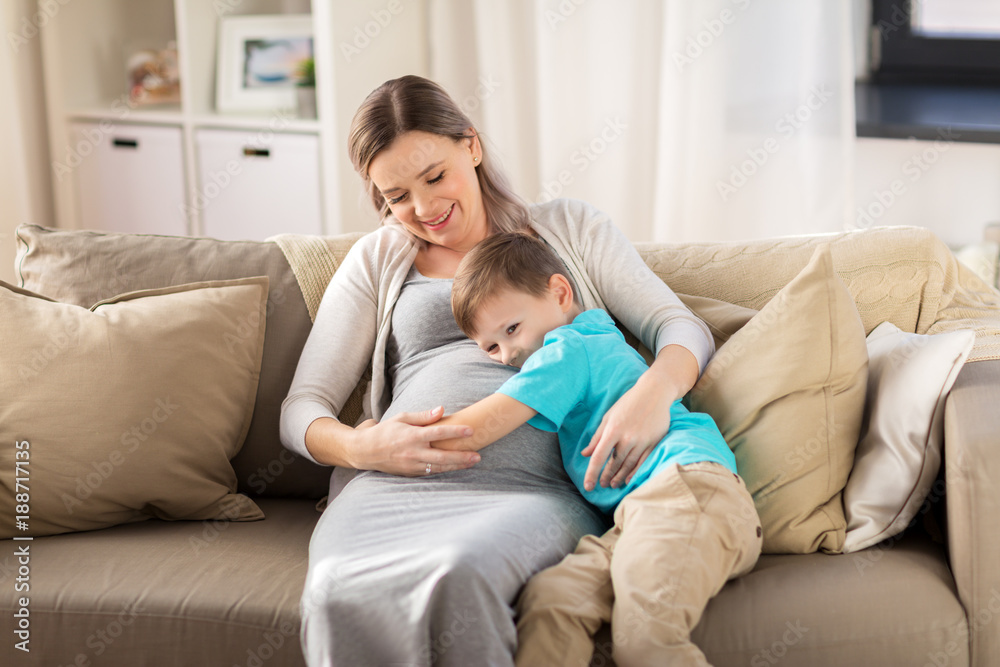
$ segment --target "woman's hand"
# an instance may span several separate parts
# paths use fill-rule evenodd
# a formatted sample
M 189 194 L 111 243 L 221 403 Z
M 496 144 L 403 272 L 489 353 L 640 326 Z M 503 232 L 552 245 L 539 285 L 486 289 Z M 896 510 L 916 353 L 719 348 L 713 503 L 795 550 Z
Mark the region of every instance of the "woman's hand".
M 667 432 L 670 425 L 669 401 L 665 396 L 655 397 L 646 392 L 637 384 L 623 395 L 605 414 L 597 431 L 582 454 L 591 458 L 585 477 L 584 487 L 592 491 L 600 473 L 600 486 L 618 487 L 629 482 L 636 471 Z M 661 408 L 666 401 L 667 409 Z M 655 386 L 652 391 L 657 392 Z
M 584 486 L 586 490 L 593 490 L 598 480 L 602 486 L 618 487 L 629 482 L 634 474 L 670 428 L 670 408 L 674 401 L 690 390 L 698 376 L 698 365 L 694 356 L 685 348 L 675 345 L 669 345 L 662 349 L 653 364 L 625 394 L 607 411 L 589 444 L 581 453 L 591 458 L 585 475 Z
M 434 425 L 444 414 L 441 406 L 428 411 L 401 413 L 381 422 L 368 420 L 358 425 L 354 430 L 356 439 L 351 447 L 353 467 L 360 469 L 367 469 L 405 476 L 419 476 L 468 468 L 479 462 L 480 456 L 477 452 L 441 450 L 430 446 L 433 441 L 472 436 L 472 428 L 462 425 Z M 428 473 L 427 464 L 431 466 Z

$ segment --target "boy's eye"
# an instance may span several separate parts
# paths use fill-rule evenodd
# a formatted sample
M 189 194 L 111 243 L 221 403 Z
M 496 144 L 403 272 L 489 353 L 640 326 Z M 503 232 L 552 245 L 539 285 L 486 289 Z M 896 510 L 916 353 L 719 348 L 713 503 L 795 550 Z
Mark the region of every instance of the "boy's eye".
M 441 181 L 443 178 L 445 172 L 443 170 L 439 175 L 428 181 L 429 184 L 435 184 Z
M 496 344 L 493 344 L 488 347 L 486 351 L 488 354 L 492 354 L 496 351 L 498 347 Z
M 507 335 L 511 335 L 514 333 L 517 328 L 518 324 L 511 324 L 506 330 Z

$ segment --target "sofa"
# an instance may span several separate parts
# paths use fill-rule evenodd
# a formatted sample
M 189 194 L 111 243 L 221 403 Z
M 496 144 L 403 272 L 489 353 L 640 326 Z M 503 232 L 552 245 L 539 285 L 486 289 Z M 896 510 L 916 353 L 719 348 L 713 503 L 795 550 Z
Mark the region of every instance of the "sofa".
M 249 339 L 263 331 L 258 367 L 248 369 L 249 407 L 230 406 L 237 416 L 222 449 L 232 468 L 212 482 L 238 511 L 173 515 L 150 500 L 108 527 L 78 530 L 55 521 L 52 535 L 0 540 L 0 665 L 303 666 L 299 637 L 299 604 L 306 573 L 308 546 L 332 472 L 293 455 L 279 443 L 278 418 L 324 282 L 304 277 L 302 267 L 324 262 L 327 278 L 360 235 L 350 234 L 303 243 L 238 241 L 60 230 L 23 224 L 17 231 L 16 286 L 3 286 L 18 298 L 52 299 L 38 307 L 88 309 L 116 295 L 173 294 L 167 287 L 197 283 L 211 286 L 266 275 L 265 303 L 240 335 Z M 944 245 L 930 233 L 914 228 L 878 228 L 831 234 L 720 244 L 635 244 L 649 266 L 692 304 L 729 303 L 747 316 L 713 323 L 713 332 L 722 346 L 789 283 L 822 245 L 829 248 L 835 270 L 852 297 L 865 335 L 888 320 L 904 331 L 926 334 L 948 327 L 976 330 L 976 343 L 943 404 L 943 463 L 918 513 L 902 533 L 854 553 L 765 553 L 751 574 L 729 582 L 709 604 L 693 636 L 713 665 L 972 665 L 983 667 L 1000 664 L 1000 365 L 1000 295 L 953 261 Z M 61 446 L 49 433 L 98 391 L 55 383 L 49 418 L 6 430 L 0 462 L 6 476 L 15 465 L 19 442 L 30 442 L 33 460 L 31 503 L 39 503 L 59 461 L 73 460 L 70 448 L 50 465 L 45 448 Z M 73 345 L 55 339 L 17 342 L 43 351 L 32 362 L 4 356 L 5 369 L 25 368 L 43 380 Z M 137 476 L 139 488 L 154 484 L 161 475 L 155 456 L 133 475 L 112 459 L 96 461 L 78 479 L 111 470 L 105 486 Z M 596 639 L 593 665 L 611 665 L 611 633 L 606 626 Z M 126 386 L 121 405 L 142 388 L 146 363 L 135 363 L 135 377 L 115 376 Z M 36 407 L 17 394 L 5 396 L 7 422 Z M 163 430 L 187 419 L 181 411 L 160 424 L 155 416 L 136 423 Z M 354 399 L 340 417 L 353 423 L 360 413 Z M 98 426 L 77 437 L 107 438 Z M 109 418 L 125 407 L 105 405 Z M 196 436 L 181 446 L 200 449 Z

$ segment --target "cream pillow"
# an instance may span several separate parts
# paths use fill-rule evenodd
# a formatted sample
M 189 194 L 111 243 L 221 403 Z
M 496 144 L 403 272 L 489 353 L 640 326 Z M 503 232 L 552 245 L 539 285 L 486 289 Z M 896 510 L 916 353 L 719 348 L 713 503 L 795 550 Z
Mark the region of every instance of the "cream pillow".
M 229 460 L 239 451 L 248 430 L 256 394 L 264 335 L 268 279 L 262 277 L 228 281 L 216 281 L 128 293 L 96 304 L 90 309 L 59 303 L 0 282 L 0 353 L 4 370 L 0 377 L 0 428 L 0 538 L 47 535 L 100 528 L 152 518 L 257 520 L 264 515 L 251 499 L 236 492 L 236 477 Z
M 886 321 L 868 335 L 869 370 L 865 417 L 852 471 L 844 492 L 847 531 L 843 549 L 845 553 L 860 550 L 900 533 L 916 516 L 940 469 L 943 441 L 943 415 L 946 398 L 975 343 L 974 331 L 957 331 L 930 336 L 904 332 Z
M 864 407 L 867 360 L 864 330 L 853 299 L 834 270 L 828 245 L 818 248 L 807 266 L 717 351 L 689 396 L 691 409 L 711 414 L 734 452 L 740 474 L 754 499 L 764 533 L 764 551 L 770 553 L 840 552 L 847 526 L 840 497 L 851 470 Z

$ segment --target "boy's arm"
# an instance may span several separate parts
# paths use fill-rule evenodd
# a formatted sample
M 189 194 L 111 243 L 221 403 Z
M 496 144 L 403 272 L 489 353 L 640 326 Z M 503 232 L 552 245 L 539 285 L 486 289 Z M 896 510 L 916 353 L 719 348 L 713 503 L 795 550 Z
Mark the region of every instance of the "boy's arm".
M 525 423 L 537 414 L 535 410 L 505 394 L 495 393 L 461 410 L 438 421 L 436 425 L 464 425 L 472 427 L 473 435 L 466 437 L 431 442 L 432 446 L 439 449 L 477 451 L 503 437 Z

